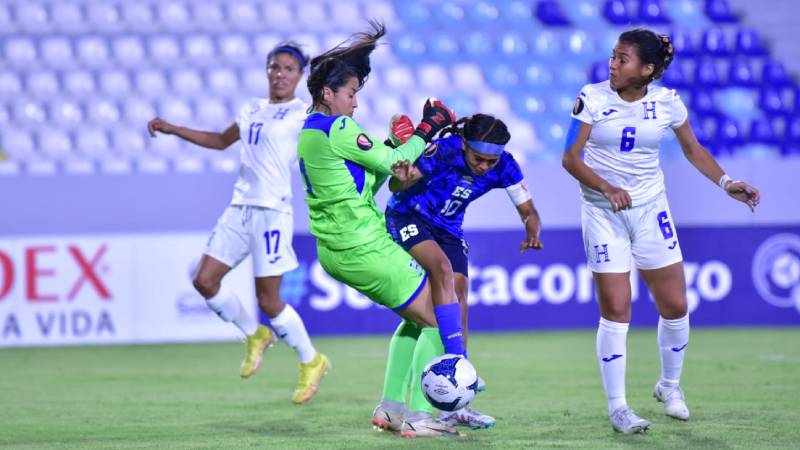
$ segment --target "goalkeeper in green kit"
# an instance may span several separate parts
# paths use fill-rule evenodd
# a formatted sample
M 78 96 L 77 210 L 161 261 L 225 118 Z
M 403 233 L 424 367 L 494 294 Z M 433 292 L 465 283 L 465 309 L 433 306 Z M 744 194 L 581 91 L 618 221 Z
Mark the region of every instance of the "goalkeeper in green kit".
M 461 333 L 461 313 L 457 298 L 446 299 L 445 304 L 434 305 L 427 273 L 386 232 L 383 213 L 375 205 L 374 194 L 392 173 L 392 166 L 400 161 L 415 161 L 437 132 L 455 122 L 455 114 L 440 102 L 430 99 L 424 105 L 422 119 L 409 142 L 395 148 L 367 135 L 351 116 L 357 105 L 356 96 L 370 73 L 369 55 L 385 32 L 383 25 L 371 21 L 372 32 L 359 33 L 340 45 L 312 59 L 308 85 L 312 100 L 311 111 L 299 136 L 298 157 L 309 209 L 311 233 L 317 238 L 317 250 L 321 265 L 332 277 L 354 288 L 375 302 L 390 308 L 404 319 L 391 339 L 382 400 L 373 414 L 372 424 L 380 428 L 399 432 L 405 437 L 460 435 L 454 428 L 433 418 L 433 408 L 424 397 L 421 386 L 421 372 L 431 359 L 444 353 L 465 354 Z M 411 393 L 409 409 L 404 408 L 410 383 Z

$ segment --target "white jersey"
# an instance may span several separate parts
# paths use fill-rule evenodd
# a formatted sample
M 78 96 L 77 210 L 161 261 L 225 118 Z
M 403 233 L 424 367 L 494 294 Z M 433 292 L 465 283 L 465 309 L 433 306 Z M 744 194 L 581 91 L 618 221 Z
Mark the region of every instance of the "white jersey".
M 263 207 L 291 213 L 291 184 L 290 179 L 291 167 L 296 162 L 298 137 L 306 116 L 307 104 L 297 98 L 285 103 L 269 103 L 268 99 L 253 98 L 240 109 L 235 121 L 239 128 L 241 146 L 240 173 L 235 186 L 231 204 Z
M 571 117 L 593 126 L 584 150 L 584 162 L 601 177 L 613 185 L 629 191 L 633 206 L 640 206 L 658 197 L 664 190 L 663 174 L 659 165 L 659 150 L 661 140 L 667 130 L 679 127 L 686 121 L 688 114 L 686 107 L 674 90 L 650 84 L 646 96 L 634 102 L 626 102 L 611 87 L 609 81 L 584 86 L 580 92 Z M 601 193 L 581 184 L 583 201 L 607 209 L 612 207 Z

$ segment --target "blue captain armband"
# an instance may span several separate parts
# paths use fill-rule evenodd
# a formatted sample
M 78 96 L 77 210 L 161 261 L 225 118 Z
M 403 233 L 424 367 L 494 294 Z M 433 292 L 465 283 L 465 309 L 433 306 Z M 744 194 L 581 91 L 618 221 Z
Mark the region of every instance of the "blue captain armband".
M 584 123 L 577 119 L 572 118 L 569 128 L 566 134 L 565 142 L 564 147 L 564 151 L 568 151 L 570 148 L 577 140 L 581 124 Z

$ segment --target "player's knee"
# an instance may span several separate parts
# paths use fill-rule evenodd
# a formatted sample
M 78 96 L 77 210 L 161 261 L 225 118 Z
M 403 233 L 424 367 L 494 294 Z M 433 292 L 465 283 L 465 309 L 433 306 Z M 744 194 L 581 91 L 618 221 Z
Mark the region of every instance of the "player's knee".
M 618 301 L 615 302 L 609 301 L 603 305 L 602 312 L 602 316 L 606 319 L 616 322 L 625 323 L 629 322 L 630 318 L 630 305 L 628 302 Z
M 448 259 L 444 258 L 436 261 L 430 268 L 432 278 L 440 282 L 449 286 L 453 286 L 453 276 L 452 267 Z
M 201 273 L 198 273 L 193 280 L 193 285 L 197 291 L 206 299 L 213 297 L 219 289 L 219 280 L 217 280 L 213 277 L 207 276 Z
M 275 317 L 283 310 L 284 306 L 284 302 L 279 297 L 278 293 L 258 293 L 257 295 L 260 308 L 271 318 Z

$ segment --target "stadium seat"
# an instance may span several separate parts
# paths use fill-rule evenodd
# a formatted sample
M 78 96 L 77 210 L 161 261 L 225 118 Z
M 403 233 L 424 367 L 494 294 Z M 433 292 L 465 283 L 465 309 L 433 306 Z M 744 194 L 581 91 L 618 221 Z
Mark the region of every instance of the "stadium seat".
M 545 30 L 531 37 L 530 43 L 531 49 L 530 51 L 534 57 L 549 60 L 556 60 L 563 56 L 561 45 L 561 41 L 558 35 L 551 31 Z
M 723 118 L 719 120 L 716 132 L 716 139 L 728 145 L 733 146 L 741 145 L 744 141 L 739 125 L 735 120 L 728 118 Z
M 38 34 L 47 31 L 50 27 L 49 19 L 47 9 L 41 3 L 30 1 L 22 3 L 22 2 L 16 4 L 15 18 L 20 30 L 25 33 Z
M 555 80 L 556 83 L 575 94 L 576 94 L 581 87 L 589 83 L 586 71 L 583 65 L 568 63 L 557 68 Z
M 525 84 L 534 89 L 548 89 L 554 82 L 554 75 L 549 65 L 533 62 L 525 65 L 522 68 Z
M 130 96 L 132 89 L 132 84 L 128 73 L 120 69 L 112 69 L 110 70 L 103 71 L 98 74 L 98 83 L 102 93 L 111 98 L 116 98 L 123 101 Z
M 204 98 L 193 101 L 195 113 L 194 115 L 199 126 L 209 129 L 222 131 L 227 126 L 234 122 L 234 114 L 229 111 L 225 102 L 217 98 Z
M 252 63 L 252 52 L 250 48 L 249 42 L 243 34 L 226 34 L 219 37 L 218 42 L 219 55 L 229 64 L 245 66 Z
M 43 38 L 40 42 L 40 50 L 42 62 L 46 63 L 47 66 L 61 69 L 73 66 L 75 61 L 72 47 L 69 38 L 57 36 L 50 36 Z
M 420 36 L 413 33 L 403 33 L 398 36 L 394 42 L 394 50 L 399 58 L 401 58 L 403 62 L 411 64 L 419 60 L 421 56 L 425 54 L 426 50 L 426 44 Z M 465 48 L 469 51 L 469 46 Z
M 749 88 L 732 87 L 718 90 L 715 97 L 718 109 L 729 117 L 734 118 L 740 121 L 749 120 L 762 116 L 761 112 L 758 108 L 758 104 L 757 91 Z
M 761 80 L 764 85 L 772 87 L 779 87 L 791 85 L 793 84 L 792 80 L 789 76 L 783 63 L 774 61 L 769 61 L 764 64 L 762 68 L 762 75 Z
M 176 38 L 169 35 L 158 35 L 148 39 L 148 53 L 152 62 L 163 67 L 171 67 L 179 64 L 181 59 L 181 48 Z
M 661 80 L 662 83 L 667 87 L 678 89 L 688 88 L 691 84 L 691 80 L 688 75 L 687 66 L 683 61 L 675 60 L 666 70 Z
M 270 1 L 262 3 L 262 16 L 264 19 L 264 30 L 275 31 L 291 31 L 294 27 L 296 20 L 295 16 L 290 7 L 288 2 L 281 2 Z M 235 23 L 231 25 L 235 28 Z
M 670 34 L 675 52 L 676 58 L 692 58 L 698 55 L 691 32 L 685 29 L 681 30 L 677 30 Z
M 38 147 L 41 153 L 51 159 L 62 160 L 73 154 L 74 146 L 70 136 L 64 131 L 52 128 L 38 132 Z
M 23 84 L 22 80 L 17 73 L 7 70 L 0 70 L 0 99 L 10 99 L 18 97 L 23 93 Z
M 79 38 L 76 44 L 76 52 L 80 63 L 86 67 L 95 68 L 104 67 L 108 65 L 110 61 L 110 53 L 107 42 L 104 38 L 96 35 Z
M 156 16 L 158 22 L 161 29 L 165 31 L 176 32 L 189 31 L 194 28 L 194 23 L 191 19 L 189 11 L 186 5 L 182 2 L 171 0 L 160 2 L 155 2 Z
M 730 53 L 723 30 L 719 28 L 712 28 L 705 31 L 703 34 L 701 46 L 703 51 L 706 55 L 715 56 L 717 57 L 730 55 Z
M 578 29 L 593 32 L 608 27 L 608 23 L 603 19 L 600 10 L 601 4 L 594 0 L 573 0 L 569 2 L 570 8 L 567 9 L 568 18 L 574 25 Z
M 522 117 L 531 120 L 541 119 L 547 111 L 547 106 L 545 100 L 541 97 L 529 91 L 522 91 L 519 95 L 515 95 L 512 100 L 512 106 L 517 113 Z
M 694 113 L 706 116 L 713 115 L 719 115 L 719 112 L 717 108 L 717 104 L 714 97 L 713 90 L 699 88 L 692 91 L 691 96 L 691 109 Z
M 330 12 L 334 28 L 338 30 L 343 30 L 347 32 L 355 31 L 354 18 L 362 15 L 358 7 L 358 5 L 352 2 L 339 2 L 334 7 L 330 8 Z M 374 16 L 365 16 L 369 18 Z
M 76 153 L 83 156 L 93 158 L 104 158 L 112 155 L 111 147 L 107 133 L 103 129 L 88 127 L 77 128 L 73 133 L 73 140 L 76 144 Z
M 140 2 L 122 2 L 120 6 L 122 19 L 127 30 L 132 32 L 143 33 L 155 31 L 158 27 L 155 13 L 150 3 Z
M 537 4 L 535 13 L 537 18 L 544 24 L 548 26 L 559 26 L 564 27 L 572 25 L 562 10 L 560 2 L 557 0 L 539 0 Z
M 787 129 L 786 134 L 787 140 L 795 144 L 800 143 L 800 116 L 793 116 L 789 121 L 786 127 Z
M 428 48 L 434 60 L 442 62 L 451 62 L 460 58 L 460 50 L 458 41 L 449 34 L 442 33 L 444 34 L 436 34 L 430 38 Z
M 138 36 L 128 35 L 115 38 L 112 42 L 112 48 L 115 60 L 124 67 L 129 68 L 135 68 L 145 63 L 145 51 L 144 44 Z
M 464 27 L 465 23 L 465 11 L 460 5 L 453 1 L 445 1 L 439 3 L 435 8 L 431 8 L 431 17 L 435 20 L 439 27 L 446 29 L 458 29 Z
M 470 31 L 464 38 L 462 46 L 463 50 L 472 58 L 479 58 L 490 54 L 494 50 L 490 36 L 484 32 L 478 31 Z
M 233 94 L 238 93 L 239 89 L 238 78 L 233 70 L 226 68 L 215 68 L 206 72 L 206 83 L 213 92 L 221 94 Z
M 589 78 L 591 83 L 596 83 L 608 80 L 609 78 L 609 66 L 607 60 L 602 62 L 598 62 L 592 65 L 590 70 L 590 74 Z
M 93 98 L 88 101 L 85 107 L 86 111 L 86 115 L 90 122 L 103 127 L 110 127 L 116 125 L 120 119 L 120 111 L 117 103 L 109 99 L 97 98 Z
M 251 97 L 260 97 L 267 96 L 269 87 L 266 69 L 263 67 L 251 67 L 243 69 L 240 73 L 239 76 L 242 81 L 242 85 L 245 93 Z
M 88 2 L 85 4 L 86 12 L 86 20 L 91 30 L 112 33 L 120 31 L 125 27 L 120 12 L 115 4 L 110 2 Z
M 125 153 L 131 156 L 134 156 L 144 151 L 146 147 L 145 142 L 145 135 L 146 131 L 143 126 L 141 131 L 128 128 L 116 128 L 111 131 L 111 143 L 113 148 L 118 149 L 124 149 Z M 162 139 L 163 135 L 158 138 Z
M 157 112 L 153 104 L 150 100 L 145 99 L 138 96 L 134 96 L 126 100 L 122 105 L 123 110 L 122 113 L 125 122 L 136 127 L 142 127 L 150 120 L 157 116 Z
M 36 149 L 33 137 L 30 132 L 12 127 L 0 130 L 0 145 L 2 145 L 2 149 L 14 159 L 25 160 L 35 156 Z
M 760 91 L 759 106 L 766 114 L 775 115 L 788 114 L 791 110 L 791 105 L 785 101 L 780 91 L 773 87 L 766 87 Z
M 12 35 L 18 31 L 18 27 L 16 21 L 14 20 L 10 4 L 4 3 L 0 3 L 0 35 L 7 34 L 12 34 Z
M 23 97 L 23 98 L 15 100 L 13 104 L 13 111 L 16 124 L 31 129 L 39 128 L 47 122 L 47 114 L 41 103 L 32 99 Z
M 755 119 L 751 122 L 749 132 L 749 141 L 752 142 L 767 144 L 776 144 L 777 140 L 775 131 L 770 120 L 761 118 L 759 119 Z
M 232 30 L 243 31 L 257 31 L 263 28 L 263 24 L 264 20 L 261 16 L 261 11 L 256 2 L 244 0 L 236 0 L 229 2 L 225 2 L 228 22 Z M 308 3 L 306 6 L 311 10 L 313 3 Z
M 729 67 L 728 82 L 731 85 L 736 86 L 751 87 L 756 85 L 756 82 L 751 64 L 747 60 L 741 59 L 737 59 L 731 63 Z
M 29 38 L 16 36 L 4 40 L 4 48 L 5 62 L 10 66 L 23 69 L 31 69 L 37 64 L 38 60 L 37 50 L 33 40 Z
M 191 3 L 188 7 L 192 21 L 196 29 L 205 32 L 220 32 L 229 29 L 230 23 L 225 13 L 221 4 L 217 2 L 202 2 L 199 1 Z
M 528 46 L 522 34 L 514 32 L 506 32 L 499 35 L 496 42 L 495 47 L 500 55 L 508 61 L 515 61 L 524 56 L 528 50 Z
M 134 77 L 137 90 L 140 93 L 146 98 L 158 98 L 168 92 L 168 84 L 165 76 L 160 70 L 154 69 L 144 69 L 137 72 Z
M 707 17 L 712 21 L 718 23 L 736 23 L 739 19 L 731 10 L 727 0 L 705 0 L 705 6 L 704 10 Z
M 413 27 L 421 27 L 425 28 L 429 22 L 431 15 L 429 7 L 421 3 L 415 2 L 407 2 L 402 5 L 404 6 L 396 11 L 400 19 L 409 27 L 413 29 Z
M 87 70 L 72 70 L 63 74 L 62 85 L 66 92 L 68 94 L 74 98 L 82 98 L 94 94 L 96 90 L 96 81 L 92 73 Z
M 638 19 L 642 23 L 650 25 L 662 25 L 671 23 L 671 20 L 665 10 L 662 0 L 639 0 Z
M 484 0 L 480 0 L 476 3 L 471 5 L 465 11 L 471 27 L 478 27 L 488 29 L 505 29 L 509 23 L 505 21 L 500 22 L 501 14 L 500 10 L 506 2 L 501 2 L 499 5 L 494 2 Z M 530 7 L 526 7 L 527 15 L 530 19 Z M 516 18 L 510 21 L 512 23 L 520 19 Z M 513 1 L 507 3 L 514 3 Z
M 194 66 L 204 67 L 215 64 L 216 58 L 216 52 L 214 43 L 211 36 L 202 34 L 192 34 L 183 38 L 182 45 L 182 51 L 185 56 L 186 60 Z
M 596 49 L 593 38 L 582 29 L 563 34 L 561 47 L 565 53 L 565 57 L 570 61 L 585 64 L 596 58 L 598 49 Z M 605 51 L 605 49 L 600 50 Z
M 738 55 L 756 56 L 755 57 L 768 55 L 768 52 L 757 31 L 753 29 L 742 29 L 737 32 L 735 50 Z
M 439 64 L 426 64 L 418 67 L 417 72 L 417 80 L 422 87 L 433 92 L 441 91 L 449 88 L 452 84 L 448 72 L 444 66 Z
M 272 49 L 284 40 L 282 36 L 278 34 L 262 33 L 263 34 L 258 34 L 253 37 L 251 48 L 253 49 L 253 53 L 266 67 L 266 57 Z M 308 50 L 303 47 L 303 51 L 308 55 Z
M 702 60 L 704 61 L 699 61 L 695 68 L 694 80 L 697 84 L 713 88 L 722 86 L 724 82 L 719 75 L 719 72 L 717 66 L 713 60 Z
M 512 92 L 520 85 L 520 76 L 512 65 L 504 63 L 500 63 L 492 66 L 487 71 L 486 78 L 490 85 L 506 92 Z
M 401 65 L 391 67 L 384 71 L 384 83 L 389 90 L 395 92 L 402 92 L 412 87 L 415 82 L 414 74 L 409 67 Z
M 57 99 L 51 101 L 48 107 L 50 114 L 50 119 L 53 123 L 66 129 L 74 127 L 83 123 L 83 110 L 80 105 L 76 101 L 57 98 Z
M 59 80 L 54 72 L 42 70 L 42 71 L 29 72 L 26 77 L 26 91 L 38 99 L 45 99 L 57 97 L 60 92 Z
M 478 103 L 477 111 L 484 112 L 488 112 L 499 117 L 509 117 L 511 110 L 511 106 L 509 103 L 508 96 L 500 93 L 487 93 L 479 96 L 475 99 Z M 518 132 L 515 128 L 514 133 Z
M 499 3 L 500 19 L 504 27 L 531 32 L 536 32 L 536 30 L 530 30 L 538 24 L 533 17 L 533 12 L 530 2 L 521 0 L 510 0 Z M 471 10 L 467 12 L 473 20 L 473 26 L 477 28 L 481 26 L 477 21 L 480 14 L 477 13 L 473 14 Z
M 476 113 L 481 112 L 478 108 L 478 102 L 474 96 L 469 95 L 462 93 L 454 93 L 446 96 L 444 98 L 445 103 L 453 109 L 459 117 L 476 114 Z
M 603 15 L 609 23 L 616 25 L 628 25 L 631 21 L 631 15 L 624 0 L 604 0 L 602 11 Z
M 480 66 L 476 64 L 466 63 L 462 63 L 452 66 L 451 67 L 451 78 L 454 83 L 454 88 L 462 90 L 469 90 L 478 89 L 484 86 L 484 80 Z

